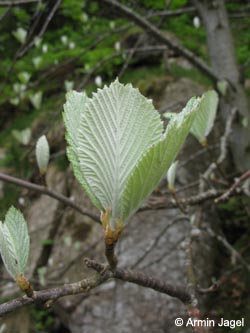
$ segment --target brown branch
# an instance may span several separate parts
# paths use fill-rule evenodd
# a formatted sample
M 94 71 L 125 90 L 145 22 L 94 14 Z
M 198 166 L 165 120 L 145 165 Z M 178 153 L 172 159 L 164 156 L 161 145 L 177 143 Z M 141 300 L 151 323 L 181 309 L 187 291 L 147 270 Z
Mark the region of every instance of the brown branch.
M 48 301 L 54 301 L 62 297 L 70 295 L 75 295 L 90 291 L 92 289 L 98 286 L 104 282 L 109 278 L 109 273 L 101 275 L 96 275 L 90 278 L 84 279 L 78 282 L 74 283 L 66 284 L 60 287 L 39 291 L 35 291 L 33 298 L 25 296 L 15 299 L 5 303 L 0 304 L 0 316 L 14 311 L 19 308 L 35 303 L 45 303 Z
M 103 1 L 98 0 L 99 3 L 108 5 L 109 7 L 111 6 L 124 16 L 128 18 L 134 22 L 142 28 L 150 33 L 159 41 L 165 44 L 171 49 L 177 53 L 183 56 L 192 64 L 196 67 L 203 73 L 215 82 L 221 79 L 217 75 L 203 60 L 187 49 L 181 46 L 173 41 L 145 18 L 144 18 L 128 7 L 121 4 L 114 0 L 101 0 Z
M 190 198 L 179 199 L 179 204 L 180 204 L 184 207 L 197 205 L 210 200 L 214 199 L 224 192 L 224 190 L 220 190 L 212 189 L 207 191 L 200 194 L 189 197 Z M 150 210 L 155 209 L 165 209 L 178 208 L 178 205 L 175 200 L 168 199 L 167 196 L 161 196 L 163 197 L 158 197 L 149 199 L 147 203 L 142 207 L 141 206 L 140 211 Z
M 168 283 L 163 280 L 146 275 L 141 272 L 121 269 L 117 268 L 112 272 L 110 272 L 112 278 L 118 279 L 127 282 L 133 283 L 144 287 L 149 288 L 164 294 L 177 298 L 185 304 L 192 304 L 192 299 L 190 295 L 186 289 L 168 284 Z M 85 259 L 85 264 L 86 262 L 87 267 L 91 268 L 100 273 L 105 269 L 105 266 L 98 263 L 94 261 L 89 259 Z
M 195 7 L 191 6 L 190 7 L 186 7 L 174 10 L 166 10 L 156 11 L 149 15 L 152 16 L 156 16 L 173 17 L 182 15 L 186 13 L 192 13 L 197 12 L 197 9 Z
M 9 1 L 5 0 L 7 1 L 0 1 L 0 6 L 13 6 L 32 3 L 37 3 L 41 1 L 37 0 L 23 0 Z
M 75 283 L 66 284 L 60 287 L 38 291 L 34 291 L 33 297 L 24 296 L 4 303 L 0 304 L 0 316 L 14 311 L 19 308 L 35 303 L 45 303 L 49 304 L 53 301 L 65 296 L 81 294 L 87 292 L 112 278 L 136 284 L 170 296 L 178 299 L 185 304 L 190 305 L 192 304 L 192 298 L 186 289 L 168 284 L 168 283 L 160 279 L 145 275 L 145 273 L 121 269 L 116 269 L 112 271 L 108 269 L 106 265 L 100 264 L 95 261 L 86 258 L 85 262 L 88 267 L 96 271 L 98 274 Z
M 18 186 L 34 191 L 41 194 L 49 196 L 69 206 L 77 211 L 83 215 L 87 216 L 94 220 L 96 222 L 100 223 L 100 221 L 99 217 L 81 208 L 81 207 L 65 196 L 50 189 L 44 186 L 38 185 L 6 174 L 0 172 L 0 180 L 17 185 Z
M 248 178 L 250 177 L 250 170 L 247 170 L 243 175 L 242 173 L 241 177 L 237 178 L 232 186 L 225 192 L 219 197 L 214 200 L 215 204 L 216 203 L 223 201 L 230 199 L 229 198 L 234 192 L 240 184 L 240 183 L 244 181 Z

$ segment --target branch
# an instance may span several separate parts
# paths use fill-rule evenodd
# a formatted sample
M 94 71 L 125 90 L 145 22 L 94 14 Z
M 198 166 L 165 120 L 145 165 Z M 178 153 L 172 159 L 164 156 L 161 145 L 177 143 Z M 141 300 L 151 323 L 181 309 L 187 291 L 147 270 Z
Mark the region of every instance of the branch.
M 34 191 L 41 194 L 49 196 L 69 206 L 77 211 L 83 215 L 87 216 L 94 220 L 96 222 L 100 223 L 100 221 L 99 217 L 81 208 L 81 207 L 65 196 L 52 190 L 51 190 L 44 186 L 39 185 L 20 179 L 0 172 L 0 180 L 17 185 L 18 186 Z
M 187 290 L 180 287 L 175 286 L 171 285 L 160 279 L 145 275 L 144 273 L 135 271 L 120 269 L 116 269 L 112 272 L 110 272 L 110 277 L 121 280 L 127 282 L 133 283 L 144 287 L 149 288 L 172 297 L 177 298 L 185 304 L 192 304 L 192 299 L 190 295 Z M 85 259 L 85 262 L 88 267 L 93 269 L 99 273 L 102 273 L 106 266 L 89 259 Z
M 48 301 L 54 301 L 62 297 L 70 295 L 75 295 L 90 291 L 92 289 L 98 286 L 104 282 L 109 278 L 109 273 L 102 275 L 96 275 L 90 278 L 81 280 L 81 281 L 74 283 L 66 284 L 60 287 L 39 291 L 35 291 L 33 297 L 24 296 L 10 301 L 5 303 L 0 304 L 0 316 L 14 311 L 19 308 L 35 303 L 45 303 Z
M 25 45 L 24 46 L 18 53 L 18 58 L 21 58 L 30 48 L 34 46 L 36 38 L 41 38 L 45 32 L 49 24 L 56 12 L 60 5 L 62 1 L 63 0 L 57 0 L 54 5 L 52 9 L 50 10 L 49 14 L 46 19 L 40 31 L 33 39 L 29 44 Z
M 41 1 L 39 0 L 23 0 L 9 1 L 5 0 L 7 1 L 0 1 L 0 6 L 15 6 L 13 5 L 17 6 L 16 5 L 18 6 L 19 5 L 33 3 L 37 3 Z
M 162 280 L 149 276 L 148 276 L 141 272 L 119 269 L 115 269 L 114 271 L 108 270 L 106 265 L 100 264 L 95 261 L 86 258 L 84 261 L 88 267 L 94 270 L 99 274 L 75 283 L 66 284 L 56 288 L 39 291 L 34 291 L 33 297 L 24 296 L 5 303 L 0 304 L 0 316 L 14 311 L 19 308 L 35 303 L 47 303 L 48 307 L 51 302 L 65 296 L 81 294 L 87 292 L 112 278 L 136 284 L 170 296 L 178 299 L 186 305 L 192 305 L 192 298 L 186 289 L 171 285 Z
M 191 7 L 186 7 L 174 10 L 166 10 L 156 11 L 151 14 L 148 16 L 146 17 L 159 16 L 170 17 L 179 16 L 186 13 L 192 13 L 197 12 L 197 9 L 193 6 L 189 6 Z
M 209 200 L 215 199 L 217 197 L 223 193 L 224 193 L 224 190 L 218 189 L 219 190 L 213 189 L 212 189 L 205 192 L 189 197 L 190 198 L 179 199 L 179 204 L 180 204 L 185 207 L 186 206 L 192 206 L 200 204 Z M 142 211 L 154 209 L 165 209 L 178 208 L 178 206 L 175 200 L 170 200 L 165 196 L 161 197 L 158 197 L 149 199 L 147 203 L 142 207 L 141 206 L 140 211 Z
M 220 197 L 216 198 L 214 202 L 216 203 L 227 200 L 230 197 L 240 184 L 240 183 L 244 181 L 248 178 L 250 177 L 250 169 L 243 174 L 242 173 L 241 177 L 237 178 L 234 183 L 227 191 L 223 193 Z
M 102 4 L 104 3 L 110 7 L 111 6 L 114 8 L 124 16 L 128 18 L 144 29 L 150 33 L 158 40 L 166 45 L 177 53 L 183 56 L 192 64 L 196 67 L 202 72 L 215 82 L 221 79 L 217 75 L 203 60 L 198 57 L 192 52 L 173 41 L 164 34 L 157 28 L 146 19 L 141 16 L 128 7 L 119 3 L 114 0 L 98 0 L 99 3 Z

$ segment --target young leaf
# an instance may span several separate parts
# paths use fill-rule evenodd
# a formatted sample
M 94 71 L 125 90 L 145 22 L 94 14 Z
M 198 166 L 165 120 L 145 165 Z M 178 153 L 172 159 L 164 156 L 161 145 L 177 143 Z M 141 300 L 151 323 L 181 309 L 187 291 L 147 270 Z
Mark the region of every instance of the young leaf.
M 187 136 L 193 121 L 199 108 L 200 98 L 192 98 L 187 104 L 183 111 L 171 118 L 165 133 L 162 136 L 159 141 L 150 147 L 144 154 L 135 167 L 130 176 L 127 183 L 120 202 L 122 206 L 121 209 L 121 220 L 125 222 L 139 207 L 142 202 L 147 198 L 158 184 L 165 174 L 181 148 Z
M 42 63 L 42 58 L 38 56 L 38 57 L 33 58 L 32 61 L 34 65 L 35 68 L 38 69 L 39 69 Z
M 158 114 L 152 105 L 152 101 L 147 99 L 139 93 L 138 89 L 135 89 L 129 84 L 125 86 L 116 81 L 108 87 L 105 87 L 87 101 L 85 110 L 81 113 L 80 126 L 78 132 L 78 147 L 77 152 L 79 159 L 81 172 L 89 186 L 101 204 L 103 211 L 110 207 L 112 214 L 112 224 L 116 219 L 121 217 L 121 205 L 122 195 L 128 179 L 137 162 L 147 149 L 158 141 L 161 137 L 163 129 L 163 125 Z
M 41 175 L 45 175 L 48 166 L 49 160 L 50 155 L 49 146 L 47 139 L 45 135 L 42 135 L 38 140 L 36 144 L 36 158 L 39 169 Z
M 20 80 L 23 84 L 27 84 L 29 81 L 31 77 L 31 74 L 25 71 L 21 72 L 18 74 L 19 81 Z
M 66 139 L 68 144 L 67 151 L 67 155 L 72 167 L 74 174 L 76 178 L 83 187 L 89 196 L 94 205 L 101 210 L 102 206 L 98 199 L 84 178 L 84 176 L 80 169 L 79 159 L 78 154 L 78 136 L 80 124 L 80 117 L 82 112 L 85 112 L 87 96 L 85 93 L 79 93 L 75 91 L 71 91 L 66 94 L 66 98 L 67 100 L 64 106 L 63 118 L 66 128 Z
M 29 254 L 29 246 L 30 244 L 28 231 L 26 222 L 21 212 L 13 207 L 11 207 L 7 213 L 3 224 L 0 220 L 0 250 L 3 261 L 6 268 L 10 275 L 15 279 L 18 274 L 23 274 L 26 268 L 27 263 Z
M 225 80 L 220 80 L 222 81 L 218 81 L 217 84 L 217 88 L 219 92 L 220 92 L 222 96 L 226 96 L 227 91 L 229 87 L 229 85 L 227 81 Z
M 28 32 L 24 29 L 20 27 L 21 28 L 19 28 L 16 30 L 12 32 L 12 33 L 17 40 L 22 44 L 24 44 L 26 39 L 27 33 Z
M 42 91 L 38 91 L 38 92 L 29 96 L 30 101 L 32 104 L 36 109 L 40 109 L 42 100 L 42 95 L 43 95 Z
M 206 144 L 206 139 L 213 127 L 216 115 L 218 104 L 219 99 L 218 98 L 218 94 L 213 90 L 209 91 L 204 94 L 200 104 L 199 111 L 196 116 L 190 131 L 197 139 L 201 144 L 205 146 Z
M 72 90 L 74 86 L 74 81 L 70 81 L 66 80 L 65 79 L 64 84 L 65 89 L 67 92 Z
M 69 146 L 67 152 L 76 176 L 89 195 L 94 205 L 103 211 L 103 224 L 112 230 L 125 225 L 128 219 L 139 207 L 141 203 L 152 191 L 158 184 L 177 155 L 189 131 L 200 103 L 201 99 L 192 98 L 182 112 L 173 116 L 164 135 L 163 132 L 163 125 L 157 112 L 154 108 L 151 101 L 143 96 L 129 84 L 125 86 L 116 81 L 108 87 L 101 88 L 91 99 L 82 93 L 72 92 L 68 93 L 63 116 L 67 131 L 66 138 Z
M 12 134 L 18 142 L 24 145 L 27 145 L 29 142 L 31 138 L 31 130 L 30 128 L 26 128 L 26 129 L 20 131 L 18 130 L 14 130 L 13 129 Z

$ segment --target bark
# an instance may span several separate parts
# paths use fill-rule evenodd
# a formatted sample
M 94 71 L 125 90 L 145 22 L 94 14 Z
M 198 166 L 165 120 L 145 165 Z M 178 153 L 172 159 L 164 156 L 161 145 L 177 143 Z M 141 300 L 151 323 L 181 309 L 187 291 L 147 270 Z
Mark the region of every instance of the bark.
M 221 103 L 221 113 L 223 121 L 225 122 L 231 109 L 236 107 L 239 112 L 239 116 L 234 123 L 232 128 L 231 143 L 231 148 L 236 169 L 241 172 L 250 168 L 250 106 L 242 84 L 240 81 L 240 72 L 236 62 L 235 49 L 224 0 L 209 1 L 205 0 L 201 1 L 195 0 L 191 0 L 196 7 L 201 17 L 206 30 L 207 38 L 207 45 L 212 67 L 221 79 L 226 79 L 230 84 L 229 91 L 225 99 L 224 97 Z M 247 127 L 243 127 L 242 124 L 243 119 L 247 119 L 248 122 Z

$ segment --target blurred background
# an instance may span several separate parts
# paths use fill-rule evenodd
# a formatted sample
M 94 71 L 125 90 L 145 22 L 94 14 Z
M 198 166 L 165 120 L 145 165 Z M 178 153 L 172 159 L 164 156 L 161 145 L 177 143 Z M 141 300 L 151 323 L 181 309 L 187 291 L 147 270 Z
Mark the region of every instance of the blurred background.
M 93 1 L 83 0 L 2 0 L 0 5 L 0 175 L 7 174 L 41 185 L 35 157 L 35 146 L 38 138 L 45 134 L 50 146 L 50 162 L 46 177 L 47 186 L 73 200 L 90 212 L 99 215 L 73 176 L 65 152 L 66 144 L 62 113 L 66 93 L 71 90 L 86 91 L 88 95 L 117 78 L 123 83 L 132 83 L 144 95 L 152 99 L 156 108 L 160 113 L 181 111 L 190 97 L 200 95 L 211 88 L 216 89 L 220 97 L 220 103 L 213 130 L 207 138 L 208 146 L 203 146 L 190 135 L 178 158 L 179 162 L 176 178 L 175 189 L 181 205 L 171 196 L 165 178 L 145 205 L 145 209 L 134 216 L 117 247 L 119 263 L 122 267 L 138 269 L 177 285 L 186 286 L 195 293 L 201 312 L 201 318 L 245 319 L 245 327 L 237 327 L 236 332 L 250 332 L 250 241 L 250 183 L 249 179 L 250 159 L 250 1 L 242 0 L 189 1 L 185 0 L 126 0 L 122 1 L 106 0 Z M 174 318 L 185 315 L 185 308 L 179 301 L 147 289 L 117 281 L 111 281 L 87 294 L 60 299 L 48 309 L 41 305 L 27 307 L 0 319 L 0 332 L 17 333 L 83 333 L 115 332 L 123 333 L 142 332 L 159 333 L 192 332 L 191 328 L 176 328 Z M 84 266 L 83 258 L 88 257 L 105 261 L 101 226 L 89 217 L 81 214 L 63 203 L 41 194 L 5 181 L 0 176 L 0 220 L 12 204 L 20 208 L 28 221 L 32 247 L 28 275 L 38 290 L 80 280 L 92 273 Z M 1 303 L 18 296 L 20 293 L 0 262 L 0 297 Z M 204 328 L 203 332 L 228 332 L 229 328 Z M 225 200 L 213 201 L 225 192 Z

